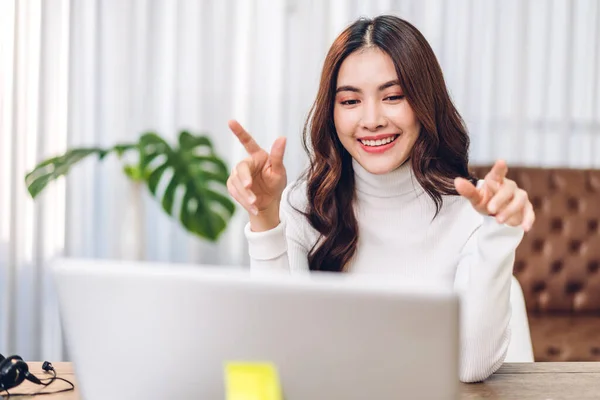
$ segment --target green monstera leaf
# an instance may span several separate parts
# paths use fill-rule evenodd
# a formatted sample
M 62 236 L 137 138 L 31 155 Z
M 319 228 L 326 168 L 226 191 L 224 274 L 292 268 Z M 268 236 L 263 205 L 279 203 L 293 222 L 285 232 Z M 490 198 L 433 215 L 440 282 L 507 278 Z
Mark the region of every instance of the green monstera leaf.
M 56 157 L 50 158 L 40 163 L 30 172 L 26 175 L 25 180 L 28 190 L 33 199 L 38 196 L 50 182 L 68 173 L 72 166 L 73 166 L 89 156 L 96 154 L 101 161 L 108 153 L 115 152 L 120 155 L 129 150 L 137 148 L 137 145 L 117 145 L 110 149 L 94 148 L 81 148 L 68 150 L 65 154 Z
M 211 141 L 206 137 L 192 135 L 184 130 L 179 137 L 179 147 L 174 149 L 162 137 L 151 133 L 143 135 L 140 140 L 140 168 L 144 173 L 149 189 L 153 195 L 161 200 L 162 207 L 169 215 L 176 216 L 186 229 L 203 237 L 216 238 L 225 228 L 235 209 L 234 203 L 224 193 L 229 170 L 226 164 L 215 155 Z M 177 191 L 182 192 L 182 199 L 176 206 L 175 199 Z
M 186 230 L 208 240 L 216 241 L 223 232 L 235 211 L 235 206 L 226 193 L 226 184 L 229 169 L 223 160 L 216 155 L 212 143 L 208 137 L 195 135 L 183 130 L 179 135 L 177 147 L 173 147 L 159 135 L 152 133 L 143 134 L 137 144 L 121 144 L 108 149 L 94 148 L 71 149 L 63 155 L 44 160 L 25 176 L 25 181 L 30 194 L 34 199 L 52 181 L 63 175 L 67 174 L 74 165 L 89 156 L 97 155 L 101 161 L 109 154 L 114 152 L 120 157 L 127 152 L 136 152 L 139 160 L 137 164 L 124 165 L 124 171 L 129 178 L 146 183 L 151 193 L 160 203 L 167 214 L 179 220 Z

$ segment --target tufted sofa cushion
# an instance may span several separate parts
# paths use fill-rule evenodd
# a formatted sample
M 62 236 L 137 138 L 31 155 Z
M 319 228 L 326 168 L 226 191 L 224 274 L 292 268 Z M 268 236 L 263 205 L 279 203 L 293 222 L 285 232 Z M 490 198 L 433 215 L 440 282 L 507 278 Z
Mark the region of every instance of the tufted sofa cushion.
M 536 222 L 531 231 L 526 234 L 516 253 L 514 274 L 523 288 L 529 318 L 535 357 L 536 361 L 549 360 L 600 360 L 600 170 L 552 169 L 525 167 L 512 167 L 507 176 L 528 192 L 536 213 Z M 471 168 L 475 176 L 483 178 L 492 166 L 480 166 Z

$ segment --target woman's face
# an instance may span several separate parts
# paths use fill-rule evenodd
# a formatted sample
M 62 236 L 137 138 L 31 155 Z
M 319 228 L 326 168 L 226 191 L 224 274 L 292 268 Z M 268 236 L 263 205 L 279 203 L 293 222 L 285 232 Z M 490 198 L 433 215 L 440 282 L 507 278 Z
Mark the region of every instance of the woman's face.
M 375 47 L 371 47 L 351 53 L 342 63 L 338 74 L 334 110 L 334 122 L 338 137 L 345 149 L 368 171 L 374 174 L 385 174 L 399 167 L 408 159 L 420 131 L 420 125 L 400 86 L 393 61 L 386 53 Z

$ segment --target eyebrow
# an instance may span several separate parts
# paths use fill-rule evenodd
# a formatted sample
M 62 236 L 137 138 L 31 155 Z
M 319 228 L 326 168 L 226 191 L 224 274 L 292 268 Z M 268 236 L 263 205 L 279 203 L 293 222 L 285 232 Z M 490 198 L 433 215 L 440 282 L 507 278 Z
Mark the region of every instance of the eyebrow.
M 344 85 L 346 86 L 341 86 L 336 89 L 336 93 L 338 93 L 344 91 L 348 91 L 352 92 L 361 93 L 362 92 L 359 88 L 348 85 Z M 396 85 L 400 85 L 399 80 L 395 80 L 389 81 L 379 86 L 378 91 L 382 91 L 388 88 Z

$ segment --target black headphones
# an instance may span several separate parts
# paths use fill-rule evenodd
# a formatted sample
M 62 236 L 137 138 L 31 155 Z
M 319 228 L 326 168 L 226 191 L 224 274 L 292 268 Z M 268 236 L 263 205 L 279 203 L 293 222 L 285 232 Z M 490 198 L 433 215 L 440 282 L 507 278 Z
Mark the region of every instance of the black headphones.
M 42 368 L 44 371 L 52 373 L 53 377 L 40 379 L 30 373 L 27 363 L 18 355 L 14 355 L 6 358 L 0 354 L 0 393 L 5 391 L 8 397 L 11 395 L 8 390 L 18 386 L 25 380 L 27 380 L 35 384 L 45 386 L 45 387 L 51 384 L 56 380 L 62 380 L 69 384 L 72 387 L 55 392 L 41 393 L 36 393 L 37 395 L 44 394 L 53 394 L 73 390 L 74 386 L 70 381 L 56 376 L 56 371 L 50 362 L 44 361 Z M 47 382 L 43 382 L 43 380 L 50 380 Z

